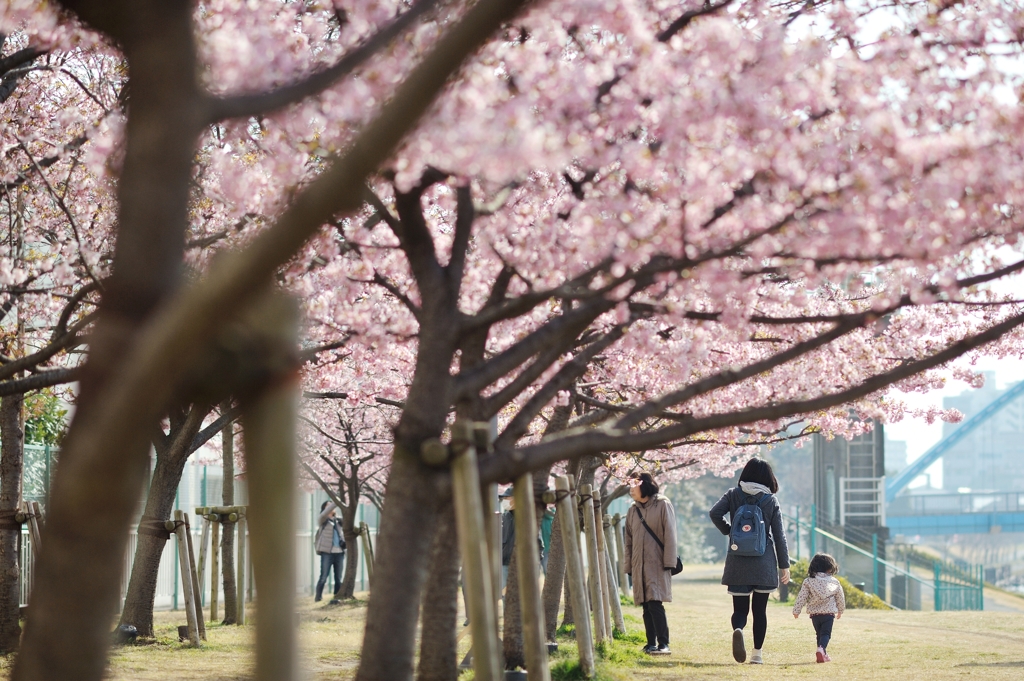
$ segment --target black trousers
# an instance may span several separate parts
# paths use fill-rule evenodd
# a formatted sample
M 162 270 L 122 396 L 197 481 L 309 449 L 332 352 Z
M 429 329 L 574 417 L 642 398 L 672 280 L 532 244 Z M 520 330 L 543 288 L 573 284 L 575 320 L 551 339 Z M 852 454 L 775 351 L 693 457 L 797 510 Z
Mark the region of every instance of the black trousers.
M 643 610 L 643 617 L 648 645 L 669 646 L 669 631 L 665 609 L 662 601 L 647 601 L 642 604 Z
M 752 597 L 753 603 L 753 624 L 754 648 L 760 650 L 766 637 L 767 625 L 767 618 L 766 609 L 770 594 L 754 592 L 751 596 L 733 596 L 734 612 L 731 619 L 732 627 L 736 629 L 743 629 L 746 625 Z
M 831 637 L 835 617 L 831 614 L 821 614 L 819 615 L 811 615 L 810 618 L 815 630 L 817 641 L 817 645 L 826 650 Z

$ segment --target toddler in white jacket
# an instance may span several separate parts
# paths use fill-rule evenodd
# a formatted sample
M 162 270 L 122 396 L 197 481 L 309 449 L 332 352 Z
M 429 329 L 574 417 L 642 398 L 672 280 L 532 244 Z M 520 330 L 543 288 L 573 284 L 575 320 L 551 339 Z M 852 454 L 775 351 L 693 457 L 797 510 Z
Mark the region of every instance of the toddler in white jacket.
M 827 652 L 827 647 L 831 637 L 834 620 L 839 619 L 845 610 L 845 597 L 841 584 L 834 576 L 838 571 L 838 564 L 830 554 L 816 554 L 810 561 L 807 578 L 803 582 L 793 608 L 794 617 L 798 618 L 802 609 L 806 607 L 815 630 L 817 642 L 816 661 L 820 663 L 832 661 Z

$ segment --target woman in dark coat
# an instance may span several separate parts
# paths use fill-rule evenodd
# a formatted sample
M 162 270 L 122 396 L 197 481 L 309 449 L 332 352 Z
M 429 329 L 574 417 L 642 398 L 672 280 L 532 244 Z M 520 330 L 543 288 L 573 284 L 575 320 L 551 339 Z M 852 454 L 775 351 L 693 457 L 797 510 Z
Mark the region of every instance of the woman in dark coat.
M 750 459 L 741 473 L 738 486 L 726 492 L 710 511 L 711 520 L 724 535 L 730 535 L 732 520 L 741 506 L 755 501 L 760 506 L 766 529 L 766 541 L 764 553 L 760 556 L 734 555 L 731 549 L 727 554 L 722 582 L 733 597 L 734 612 L 731 621 L 733 629 L 733 655 L 737 662 L 744 662 L 746 658 L 743 632 L 753 600 L 753 619 L 754 649 L 750 660 L 752 664 L 763 664 L 762 649 L 767 629 L 767 606 L 769 594 L 779 587 L 779 582 L 788 583 L 790 577 L 788 548 L 783 526 L 780 506 L 774 495 L 778 490 L 778 483 L 769 463 L 760 459 Z M 728 513 L 730 521 L 724 519 Z

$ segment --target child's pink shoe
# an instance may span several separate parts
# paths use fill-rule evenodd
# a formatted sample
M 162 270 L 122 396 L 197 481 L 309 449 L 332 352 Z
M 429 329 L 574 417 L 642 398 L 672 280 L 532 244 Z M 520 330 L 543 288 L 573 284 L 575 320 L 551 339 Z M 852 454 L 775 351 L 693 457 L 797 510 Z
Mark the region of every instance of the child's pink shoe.
M 823 648 L 819 647 L 816 652 L 816 662 L 820 663 L 827 662 L 828 658 Z
M 830 657 L 826 652 L 824 655 L 824 662 L 830 662 L 832 661 Z

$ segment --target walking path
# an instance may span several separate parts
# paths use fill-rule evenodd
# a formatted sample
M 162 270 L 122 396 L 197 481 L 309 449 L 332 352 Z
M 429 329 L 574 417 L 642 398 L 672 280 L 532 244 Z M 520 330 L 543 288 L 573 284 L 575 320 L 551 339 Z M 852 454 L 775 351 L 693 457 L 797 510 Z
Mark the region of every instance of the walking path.
M 1019 680 L 1024 672 L 1024 612 L 1009 612 L 1024 605 L 1024 598 L 991 592 L 1006 611 L 964 612 L 908 612 L 849 610 L 836 625 L 829 651 L 835 661 L 824 665 L 814 663 L 814 633 L 806 614 L 794 621 L 790 606 L 770 601 L 764 666 L 738 665 L 731 658 L 730 599 L 719 582 L 722 566 L 690 566 L 673 582 L 674 602 L 667 605 L 673 652 L 669 657 L 632 656 L 627 660 L 603 665 L 613 680 L 664 681 L 671 679 L 727 681 L 810 679 L 840 679 L 844 681 L 941 681 L 949 679 Z M 185 623 L 183 612 L 156 613 L 159 642 L 145 646 L 131 646 L 113 651 L 109 676 L 114 681 L 165 681 L 169 679 L 192 679 L 196 681 L 241 681 L 251 678 L 253 627 L 208 626 L 209 642 L 202 650 L 184 649 L 173 640 L 176 625 Z M 312 681 L 351 680 L 358 663 L 366 604 L 331 606 L 308 597 L 298 600 L 303 667 Z M 624 606 L 631 631 L 642 630 L 640 607 Z M 11 660 L 0 659 L 0 679 L 6 678 Z M 638 648 L 643 644 L 618 641 L 616 647 Z M 747 646 L 751 648 L 751 628 L 747 626 Z M 468 640 L 459 649 L 464 653 Z
M 771 601 L 768 609 L 769 626 L 763 667 L 736 664 L 731 658 L 731 601 L 720 584 L 721 567 L 689 567 L 673 584 L 674 603 L 667 605 L 673 656 L 645 660 L 633 679 L 748 679 L 753 676 L 772 679 L 841 678 L 845 681 L 866 680 L 932 681 L 970 677 L 986 679 L 1019 679 L 1024 671 L 1024 612 L 909 612 L 850 610 L 837 622 L 829 650 L 834 662 L 819 666 L 814 660 L 814 635 L 806 613 L 794 621 L 790 606 Z M 1020 607 L 1024 601 L 1002 594 L 999 602 Z M 752 646 L 750 623 L 746 629 L 748 650 Z

